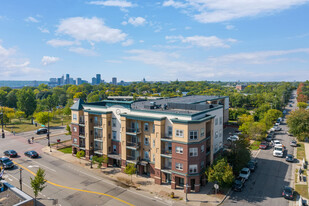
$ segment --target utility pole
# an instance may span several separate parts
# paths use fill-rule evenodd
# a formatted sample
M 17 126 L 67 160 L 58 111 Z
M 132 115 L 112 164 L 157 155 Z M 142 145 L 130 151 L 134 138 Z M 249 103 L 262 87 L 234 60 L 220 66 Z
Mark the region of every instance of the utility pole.
M 24 169 L 20 168 L 19 171 L 20 169 L 20 177 L 19 181 L 20 183 L 20 189 L 22 192 L 22 170 Z
M 49 122 L 50 111 L 48 111 L 48 129 L 47 133 L 48 145 L 50 148 L 50 152 L 52 152 L 51 148 L 50 139 L 50 135 Z
M 2 111 L 1 115 L 2 117 L 1 121 L 2 127 L 2 138 L 5 138 L 5 135 L 3 127 L 4 122 L 3 119 L 4 114 L 3 109 L 3 105 L 2 107 Z

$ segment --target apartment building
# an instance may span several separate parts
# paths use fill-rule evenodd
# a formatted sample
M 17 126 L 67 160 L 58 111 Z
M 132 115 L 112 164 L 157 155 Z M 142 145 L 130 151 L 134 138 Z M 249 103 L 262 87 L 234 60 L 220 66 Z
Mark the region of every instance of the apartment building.
M 72 142 L 73 154 L 80 150 L 84 150 L 88 160 L 91 155 L 108 156 L 108 166 L 120 167 L 123 171 L 128 163 L 132 163 L 136 165 L 138 174 L 148 176 L 155 179 L 155 184 L 170 184 L 172 189 L 188 187 L 188 192 L 199 192 L 201 186 L 206 185 L 206 178 L 204 171 L 213 161 L 214 155 L 223 147 L 223 124 L 225 120 L 224 110 L 228 110 L 228 97 L 190 96 L 184 97 L 161 99 L 153 101 L 125 101 L 105 100 L 101 102 L 85 103 L 80 99 L 71 107 L 72 111 Z

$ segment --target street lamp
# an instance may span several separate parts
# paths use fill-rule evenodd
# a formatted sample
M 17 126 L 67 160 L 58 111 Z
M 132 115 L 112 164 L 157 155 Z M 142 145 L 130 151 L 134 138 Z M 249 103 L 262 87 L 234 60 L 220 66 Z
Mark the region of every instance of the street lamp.
M 19 169 L 20 173 L 20 180 L 19 178 L 20 185 L 20 189 L 22 192 L 22 170 L 24 169 L 21 168 Z

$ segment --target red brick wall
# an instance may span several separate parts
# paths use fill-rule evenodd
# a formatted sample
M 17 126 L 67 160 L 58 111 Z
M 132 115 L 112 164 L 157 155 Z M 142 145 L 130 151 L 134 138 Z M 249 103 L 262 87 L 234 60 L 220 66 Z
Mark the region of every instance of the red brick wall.
M 154 178 L 155 174 L 155 165 L 153 164 L 149 164 L 149 167 L 150 177 Z
M 113 141 L 112 139 L 112 143 L 110 144 L 112 144 L 111 148 L 111 152 L 113 152 L 113 148 L 114 146 L 112 145 L 116 145 L 116 151 L 117 149 L 116 154 L 121 154 L 121 143 L 117 141 Z
M 73 144 L 79 145 L 79 125 L 71 124 L 71 139 Z M 73 141 L 74 138 L 78 139 L 77 140 L 77 141 L 75 144 Z M 73 127 L 76 127 L 76 131 L 75 133 Z

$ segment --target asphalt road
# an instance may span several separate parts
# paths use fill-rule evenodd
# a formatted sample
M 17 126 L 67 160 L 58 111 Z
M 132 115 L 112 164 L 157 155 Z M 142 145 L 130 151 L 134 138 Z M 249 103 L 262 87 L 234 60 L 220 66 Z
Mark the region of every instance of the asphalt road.
M 266 150 L 262 150 L 257 153 L 258 166 L 255 172 L 251 174 L 250 178 L 245 184 L 244 190 L 241 192 L 233 192 L 230 196 L 224 203 L 224 205 L 247 206 L 253 205 L 270 206 L 288 206 L 291 202 L 281 197 L 282 187 L 291 185 L 292 171 L 292 164 L 297 164 L 297 162 L 291 163 L 285 161 L 286 154 L 294 154 L 294 148 L 289 145 L 290 141 L 294 139 L 286 134 L 288 130 L 285 119 L 283 124 L 281 125 L 282 131 L 276 133 L 275 139 L 280 140 L 286 146 L 287 150 L 284 154 L 283 158 L 274 157 L 272 154 L 274 148 L 269 148 Z M 296 101 L 297 100 L 293 99 L 294 102 L 293 107 L 286 107 L 287 110 L 295 109 Z M 294 96 L 296 95 L 294 92 Z
M 46 178 L 49 182 L 46 187 L 39 196 L 40 205 L 53 205 L 53 198 L 58 200 L 59 206 L 77 205 L 117 205 L 173 205 L 173 202 L 168 202 L 143 191 L 138 191 L 120 186 L 115 182 L 103 178 L 94 174 L 88 170 L 79 167 L 69 163 L 65 162 L 54 157 L 40 152 L 43 147 L 43 145 L 37 143 L 31 144 L 27 144 L 27 139 L 23 136 L 15 135 L 7 133 L 6 138 L 4 139 L 0 138 L 0 155 L 2 155 L 4 150 L 13 149 L 17 151 L 20 156 L 13 159 L 16 163 L 20 164 L 23 169 L 22 173 L 23 185 L 23 191 L 33 196 L 32 190 L 30 187 L 30 179 L 39 167 L 45 169 L 46 173 Z M 4 177 L 11 184 L 19 188 L 19 170 L 16 165 L 15 168 L 11 170 L 6 170 Z M 41 158 L 37 159 L 31 159 L 23 155 L 23 153 L 28 150 L 35 150 L 40 154 Z

